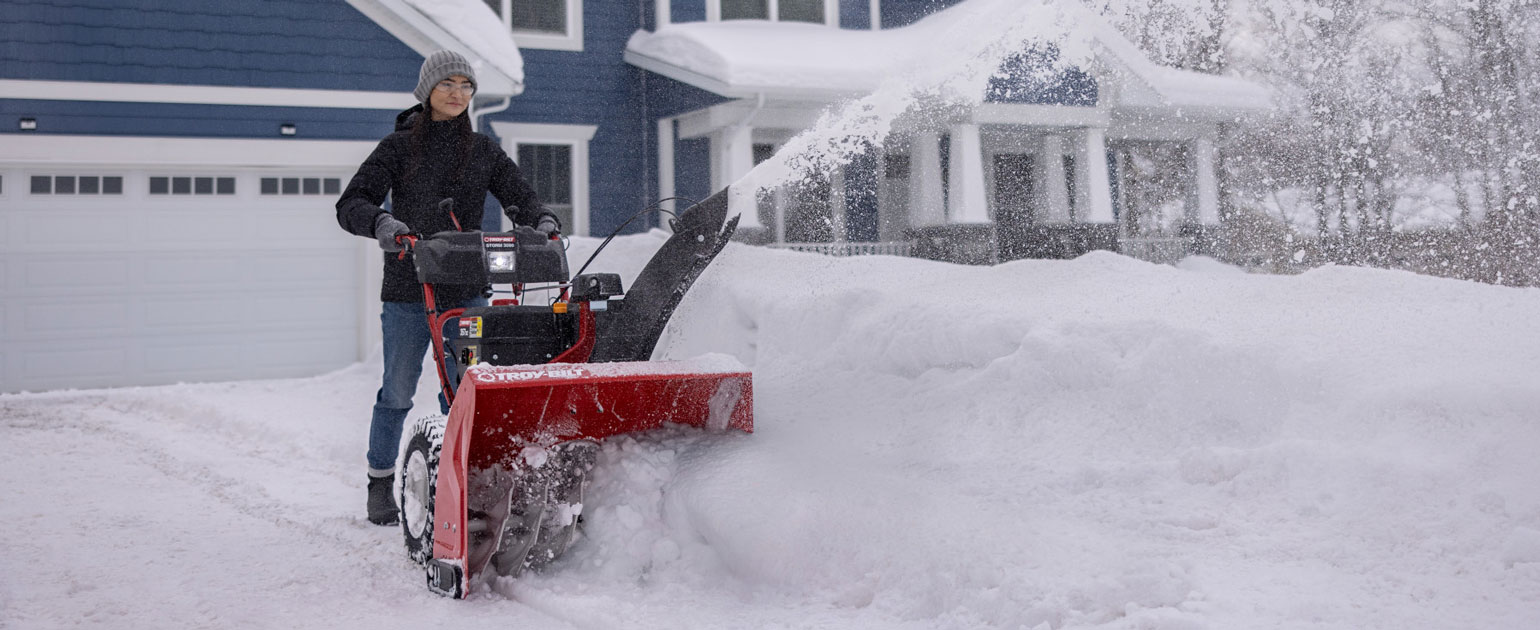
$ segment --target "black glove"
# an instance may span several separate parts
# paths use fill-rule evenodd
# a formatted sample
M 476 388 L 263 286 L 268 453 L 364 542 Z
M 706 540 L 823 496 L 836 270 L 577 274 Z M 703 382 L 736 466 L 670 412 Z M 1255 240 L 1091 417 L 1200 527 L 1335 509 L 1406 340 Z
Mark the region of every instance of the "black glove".
M 380 213 L 375 220 L 375 236 L 382 250 L 389 252 L 401 252 L 402 246 L 396 241 L 396 237 L 410 233 L 410 228 L 402 222 L 396 219 L 389 213 Z
M 534 230 L 546 234 L 548 238 L 557 238 L 560 234 L 560 225 L 557 217 L 548 213 L 542 214 Z

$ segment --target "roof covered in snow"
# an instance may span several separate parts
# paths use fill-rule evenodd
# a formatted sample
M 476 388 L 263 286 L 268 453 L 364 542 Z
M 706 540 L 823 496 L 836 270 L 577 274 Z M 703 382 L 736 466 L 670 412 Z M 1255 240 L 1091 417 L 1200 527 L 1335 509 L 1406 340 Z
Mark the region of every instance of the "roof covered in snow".
M 510 31 L 505 27 L 501 18 L 482 0 L 348 0 L 349 3 L 413 49 L 425 56 L 436 50 L 447 49 L 462 53 L 477 72 L 478 96 L 497 97 L 514 96 L 523 92 L 524 82 L 523 59 Z
M 882 82 L 935 58 L 937 48 L 955 39 L 980 0 L 968 0 L 907 26 L 882 30 L 846 30 L 819 25 L 752 20 L 671 24 L 652 32 L 638 31 L 629 39 L 624 58 L 635 66 L 732 98 L 765 96 L 798 99 L 835 99 L 873 92 Z M 1076 14 L 1076 28 L 1083 29 L 1094 52 L 1093 72 L 1103 81 L 1115 81 L 1120 89 L 1116 106 L 1201 110 L 1229 114 L 1239 111 L 1263 111 L 1273 108 L 1268 88 L 1248 81 L 1159 66 L 1102 19 L 1087 12 Z

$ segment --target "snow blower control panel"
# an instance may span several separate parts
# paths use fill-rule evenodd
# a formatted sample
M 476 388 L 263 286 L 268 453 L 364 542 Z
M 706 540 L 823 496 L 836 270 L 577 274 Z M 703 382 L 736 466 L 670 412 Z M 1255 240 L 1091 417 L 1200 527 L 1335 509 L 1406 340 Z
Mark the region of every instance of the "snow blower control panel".
M 560 283 L 568 281 L 569 272 L 561 241 L 548 239 L 544 234 L 520 225 L 511 232 L 442 232 L 418 241 L 413 252 L 419 281 L 428 284 L 484 285 L 499 284 Z

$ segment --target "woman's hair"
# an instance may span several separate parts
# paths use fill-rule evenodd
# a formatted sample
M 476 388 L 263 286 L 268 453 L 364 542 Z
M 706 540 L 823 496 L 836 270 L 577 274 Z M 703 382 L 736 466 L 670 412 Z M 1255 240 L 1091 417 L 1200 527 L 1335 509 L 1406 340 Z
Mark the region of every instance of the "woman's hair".
M 456 185 L 460 182 L 469 160 L 473 143 L 473 132 L 469 114 L 469 107 L 450 122 L 457 137 L 460 152 L 454 169 Z M 428 127 L 431 120 L 429 110 L 425 107 L 417 115 L 412 128 L 411 136 L 412 158 L 408 172 L 415 176 L 423 165 L 426 156 Z

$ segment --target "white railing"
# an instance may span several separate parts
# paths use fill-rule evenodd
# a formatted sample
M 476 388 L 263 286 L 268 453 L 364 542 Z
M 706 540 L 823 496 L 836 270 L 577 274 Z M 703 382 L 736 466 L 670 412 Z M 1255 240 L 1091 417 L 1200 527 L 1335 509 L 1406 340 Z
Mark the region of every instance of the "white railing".
M 906 257 L 911 255 L 913 246 L 911 241 L 890 241 L 886 242 L 838 242 L 816 243 L 801 242 L 797 243 L 769 243 L 767 247 L 820 254 L 838 257 L 880 255 L 885 255 Z

